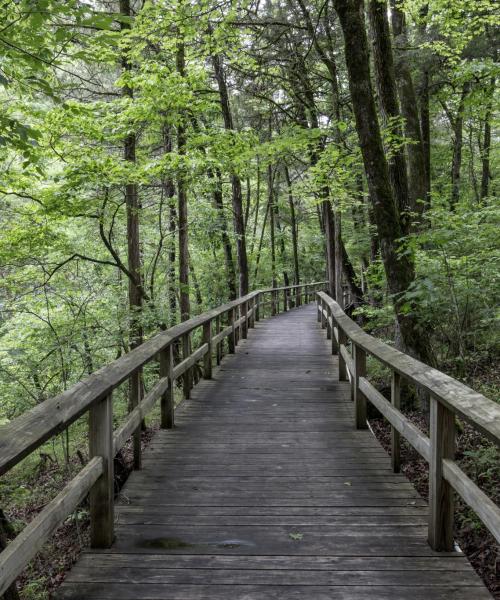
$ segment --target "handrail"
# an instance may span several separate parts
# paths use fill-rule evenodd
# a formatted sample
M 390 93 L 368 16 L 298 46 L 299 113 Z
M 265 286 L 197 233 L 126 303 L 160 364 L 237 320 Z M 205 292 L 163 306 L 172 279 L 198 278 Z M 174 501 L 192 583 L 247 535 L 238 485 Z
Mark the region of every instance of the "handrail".
M 168 429 L 174 426 L 174 389 L 176 379 L 182 377 L 184 398 L 188 398 L 193 384 L 192 370 L 196 363 L 203 360 L 203 378 L 211 379 L 213 354 L 219 364 L 223 354 L 223 342 L 227 338 L 229 354 L 234 352 L 239 340 L 247 338 L 247 332 L 264 314 L 266 305 L 271 304 L 271 315 L 312 300 L 316 292 L 325 286 L 325 281 L 258 290 L 181 323 L 156 335 L 122 357 L 105 366 L 59 395 L 43 402 L 6 425 L 0 427 L 0 475 L 4 474 L 46 441 L 66 428 L 85 413 L 89 411 L 89 463 L 81 471 L 0 554 L 0 599 L 35 553 L 85 496 L 90 493 L 91 543 L 93 547 L 105 548 L 112 544 L 114 533 L 114 511 L 113 458 L 130 436 L 138 432 L 143 419 L 159 399 L 161 407 L 161 426 Z M 113 409 L 112 394 L 115 388 L 138 373 L 149 361 L 159 358 L 159 381 L 129 414 L 118 430 L 113 431 L 112 413 Z M 196 349 L 191 348 L 191 333 L 198 328 L 203 329 L 201 345 Z M 182 349 L 181 361 L 175 365 L 174 345 L 179 342 Z M 262 301 L 265 294 L 272 294 L 269 304 Z M 140 445 L 136 450 L 139 455 L 136 464 L 140 463 Z M 283 304 L 279 301 L 283 291 Z
M 350 380 L 352 398 L 354 402 L 355 426 L 358 430 L 367 428 L 367 401 L 371 402 L 391 424 L 391 456 L 393 471 L 398 472 L 400 468 L 400 436 L 404 437 L 429 464 L 429 512 L 428 537 L 431 547 L 436 550 L 452 551 L 453 547 L 453 489 L 472 508 L 500 544 L 500 509 L 460 468 L 454 460 L 455 432 L 455 415 L 460 416 L 496 444 L 500 446 L 500 405 L 449 376 L 395 349 L 366 333 L 344 313 L 339 304 L 324 292 L 317 292 L 318 319 L 332 341 L 332 353 L 338 353 L 340 380 Z M 400 410 L 401 377 L 430 394 L 430 437 L 425 436 Z M 387 400 L 366 378 L 366 354 L 373 356 L 391 370 L 391 401 Z M 348 342 L 352 346 L 349 353 Z

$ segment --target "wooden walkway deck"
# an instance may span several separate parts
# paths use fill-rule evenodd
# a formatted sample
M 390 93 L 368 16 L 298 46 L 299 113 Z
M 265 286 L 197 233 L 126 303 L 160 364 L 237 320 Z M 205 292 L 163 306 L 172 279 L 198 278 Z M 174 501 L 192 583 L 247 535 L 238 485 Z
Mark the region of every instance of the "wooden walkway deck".
M 258 323 L 248 340 L 239 344 L 236 355 L 227 357 L 211 381 L 202 381 L 176 412 L 176 429 L 159 431 L 144 457 L 144 470 L 131 474 L 117 506 L 116 541 L 110 550 L 85 552 L 62 586 L 57 598 L 68 600 L 406 600 L 479 600 L 491 597 L 461 553 L 433 553 L 427 543 L 427 508 L 407 480 L 391 471 L 389 458 L 369 431 L 354 431 L 349 384 L 337 381 L 336 360 L 316 320 L 315 307 L 309 305 Z

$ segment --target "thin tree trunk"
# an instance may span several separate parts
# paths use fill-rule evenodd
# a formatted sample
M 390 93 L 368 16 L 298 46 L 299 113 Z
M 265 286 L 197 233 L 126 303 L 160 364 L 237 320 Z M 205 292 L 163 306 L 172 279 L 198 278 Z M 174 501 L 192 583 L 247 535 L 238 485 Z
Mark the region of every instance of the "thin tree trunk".
M 450 199 L 451 208 L 454 209 L 458 203 L 460 198 L 461 169 L 462 163 L 463 135 L 463 117 L 466 97 L 469 89 L 469 85 L 466 81 L 462 88 L 459 105 L 456 116 L 454 118 L 449 115 L 451 125 L 454 131 L 453 152 L 451 174 L 451 201 Z
M 193 282 L 193 286 L 195 291 L 195 296 L 196 304 L 200 310 L 203 306 L 203 300 L 199 283 L 197 278 L 195 269 L 193 264 L 191 260 L 191 256 L 189 256 L 189 269 L 191 278 Z
M 218 212 L 218 219 L 221 235 L 221 239 L 224 251 L 226 271 L 226 281 L 229 293 L 229 299 L 233 300 L 237 298 L 237 291 L 235 283 L 236 279 L 236 273 L 233 258 L 231 241 L 228 232 L 226 217 L 224 210 L 223 200 L 222 179 L 220 171 L 217 168 L 215 176 L 215 187 L 213 193 L 214 204 Z
M 233 172 L 231 176 L 232 194 L 233 218 L 237 247 L 237 252 L 239 272 L 239 291 L 240 295 L 246 295 L 249 290 L 248 261 L 246 249 L 245 225 L 241 184 L 240 178 Z M 234 126 L 231 111 L 226 81 L 223 69 L 222 60 L 219 55 L 213 55 L 212 62 L 215 76 L 218 86 L 221 106 L 225 129 L 230 131 L 234 130 Z
M 163 180 L 163 186 L 165 195 L 167 199 L 166 205 L 168 212 L 168 229 L 169 233 L 167 245 L 168 256 L 168 260 L 166 272 L 167 288 L 167 293 L 169 309 L 169 317 L 168 322 L 171 327 L 176 324 L 177 301 L 175 292 L 176 286 L 176 271 L 175 267 L 176 259 L 176 250 L 175 235 L 177 224 L 177 218 L 175 204 L 175 187 L 172 179 L 169 177 Z M 163 136 L 164 142 L 164 154 L 172 153 L 172 136 L 168 126 L 164 126 Z
M 484 123 L 483 144 L 481 156 L 482 169 L 481 184 L 480 199 L 483 200 L 489 195 L 489 188 L 491 176 L 490 161 L 491 137 L 491 128 L 492 104 L 495 85 L 495 78 L 491 78 L 491 96 L 487 108 Z
M 405 310 L 406 301 L 403 296 L 414 280 L 415 274 L 413 262 L 409 254 L 400 252 L 401 225 L 393 193 L 379 125 L 376 110 L 370 76 L 368 42 L 365 27 L 363 11 L 363 0 L 333 0 L 339 17 L 344 36 L 346 61 L 353 107 L 360 146 L 371 197 L 388 285 L 393 298 L 395 311 L 402 338 L 404 350 L 425 361 L 429 358 L 427 344 L 413 312 Z
M 426 208 L 430 207 L 431 199 L 431 155 L 430 132 L 429 86 L 430 84 L 428 71 L 424 71 L 423 77 L 419 95 L 420 103 L 420 119 L 424 160 L 425 174 L 425 179 L 426 195 L 427 201 L 425 205 Z
M 257 283 L 257 278 L 260 261 L 261 253 L 267 221 L 270 210 L 269 200 L 266 205 L 266 209 L 263 222 L 257 253 L 255 265 L 254 276 L 254 287 Z
M 181 321 L 189 320 L 190 316 L 189 268 L 188 227 L 188 213 L 185 174 L 181 173 L 178 178 L 177 189 L 178 187 L 178 216 L 179 260 L 179 290 Z M 184 43 L 180 41 L 177 48 L 176 61 L 177 71 L 181 77 L 185 77 L 185 52 Z M 178 152 L 181 156 L 185 154 L 186 134 L 182 117 L 177 129 L 177 136 Z
M 272 165 L 268 165 L 268 196 L 270 223 L 271 258 L 272 288 L 277 287 L 276 268 L 275 234 L 275 209 L 274 204 L 273 175 Z
M 290 212 L 291 225 L 292 241 L 293 262 L 294 270 L 294 285 L 300 285 L 299 257 L 298 248 L 298 224 L 296 218 L 295 205 L 293 196 L 290 176 L 288 168 L 285 164 L 284 170 L 288 193 L 288 200 Z
M 142 269 L 140 247 L 140 228 L 139 215 L 140 209 L 137 183 L 126 183 L 125 195 L 127 222 L 128 269 L 132 276 L 128 281 L 129 308 L 130 312 L 129 322 L 130 350 L 142 345 L 143 337 L 142 312 Z M 129 379 L 129 411 L 133 410 L 140 403 L 143 391 L 142 378 L 142 371 L 138 370 Z M 124 140 L 124 160 L 133 164 L 136 160 L 136 138 L 134 133 L 130 133 Z M 137 470 L 141 465 L 141 434 L 139 428 L 134 434 L 134 466 Z M 127 17 L 131 16 L 130 0 L 120 0 L 120 13 Z M 122 67 L 126 72 L 131 71 L 132 67 L 125 53 L 122 58 Z M 123 95 L 128 99 L 133 99 L 133 90 L 126 84 L 123 88 Z M 130 29 L 130 23 L 122 22 L 120 26 L 122 31 Z M 145 428 L 144 420 L 141 427 Z

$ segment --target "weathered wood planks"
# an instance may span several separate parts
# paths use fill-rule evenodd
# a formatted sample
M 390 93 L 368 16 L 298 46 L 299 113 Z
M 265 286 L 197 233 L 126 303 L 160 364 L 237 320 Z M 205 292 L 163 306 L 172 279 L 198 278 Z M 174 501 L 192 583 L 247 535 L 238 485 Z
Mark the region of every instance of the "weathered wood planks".
M 390 460 L 369 431 L 355 431 L 349 383 L 337 381 L 337 361 L 314 318 L 314 308 L 304 307 L 256 324 L 256 333 L 237 347 L 235 355 L 228 358 L 209 380 L 202 381 L 176 412 L 176 428 L 159 432 L 143 456 L 143 470 L 132 474 L 116 507 L 116 541 L 110 550 L 85 552 L 59 591 L 60 600 L 323 600 L 483 600 L 490 596 L 461 553 L 435 553 L 426 542 L 427 506 L 404 477 L 393 472 Z

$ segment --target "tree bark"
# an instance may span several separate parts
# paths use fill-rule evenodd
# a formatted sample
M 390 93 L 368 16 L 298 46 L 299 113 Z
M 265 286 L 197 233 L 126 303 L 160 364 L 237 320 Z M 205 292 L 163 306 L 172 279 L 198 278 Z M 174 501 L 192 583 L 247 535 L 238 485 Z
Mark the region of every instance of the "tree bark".
M 397 320 L 401 333 L 404 350 L 425 361 L 430 357 L 424 337 L 412 310 L 406 312 L 404 295 L 414 281 L 415 273 L 411 257 L 406 253 L 400 253 L 401 224 L 393 194 L 378 121 L 370 77 L 368 43 L 364 21 L 363 0 L 334 0 L 334 4 L 339 17 L 344 36 L 346 61 L 351 95 L 357 131 L 371 198 L 388 285 L 393 301 Z
M 426 196 L 427 200 L 425 207 L 430 207 L 431 201 L 431 154 L 430 135 L 429 80 L 429 75 L 428 71 L 424 71 L 419 95 L 420 105 L 420 119 L 422 138 L 422 143 L 424 159 Z
M 426 170 L 424 148 L 416 93 L 411 73 L 404 48 L 409 46 L 404 14 L 396 0 L 391 0 L 392 27 L 395 40 L 395 72 L 401 109 L 401 113 L 405 120 L 405 135 L 411 142 L 405 146 L 408 159 L 408 183 L 410 198 L 410 204 L 419 216 L 423 213 L 427 205 L 428 200 L 426 180 Z
M 491 80 L 491 96 L 488 102 L 484 123 L 483 138 L 483 143 L 481 156 L 482 170 L 481 182 L 480 199 L 483 200 L 489 195 L 489 188 L 491 176 L 490 161 L 491 139 L 491 126 L 492 108 L 493 96 L 495 88 L 495 80 L 494 76 Z
M 270 228 L 271 254 L 271 262 L 272 284 L 273 288 L 277 287 L 276 268 L 275 234 L 275 209 L 274 205 L 273 172 L 272 166 L 268 165 L 268 200 L 269 206 Z
M 217 168 L 215 176 L 215 187 L 213 193 L 214 204 L 218 212 L 218 219 L 222 244 L 224 252 L 226 271 L 226 281 L 229 292 L 229 299 L 233 300 L 237 298 L 236 279 L 236 273 L 233 258 L 231 241 L 228 232 L 226 217 L 224 210 L 223 200 L 222 179 L 220 171 Z
M 234 229 L 236 238 L 239 273 L 239 291 L 240 295 L 246 295 L 249 290 L 248 261 L 246 248 L 245 227 L 241 181 L 239 177 L 234 173 L 231 174 L 233 216 Z M 226 131 L 234 131 L 234 127 L 230 105 L 228 91 L 221 58 L 219 55 L 213 55 L 212 60 L 215 77 L 218 85 L 222 114 Z
M 298 225 L 296 217 L 295 205 L 293 196 L 290 176 L 288 168 L 285 164 L 284 171 L 288 194 L 288 200 L 290 212 L 291 226 L 293 259 L 294 275 L 294 284 L 299 286 L 300 280 L 299 258 L 298 247 Z
M 461 170 L 462 162 L 463 136 L 463 116 L 465 104 L 465 99 L 469 90 L 469 85 L 466 81 L 462 88 L 459 105 L 456 116 L 448 115 L 454 133 L 453 146 L 453 152 L 451 172 L 451 193 L 450 204 L 453 211 L 459 201 L 460 197 Z
M 185 175 L 182 171 L 178 177 L 177 187 L 178 191 L 178 233 L 179 255 L 179 290 L 181 321 L 189 320 L 191 311 L 190 304 L 189 273 L 188 221 L 188 213 Z M 184 156 L 186 151 L 185 147 L 186 143 L 186 134 L 184 120 L 182 115 L 177 130 L 177 142 L 179 155 Z M 177 48 L 176 59 L 176 63 L 177 71 L 181 77 L 185 77 L 185 49 L 183 41 L 179 41 Z
M 387 12 L 387 5 L 385 0 L 370 0 L 368 6 L 373 39 L 373 56 L 382 117 L 386 127 L 391 125 L 391 130 L 401 138 L 403 133 L 400 125 L 391 120 L 397 119 L 401 116 L 398 103 L 393 58 L 393 52 Z M 409 220 L 406 212 L 416 209 L 409 202 L 409 193 L 406 163 L 403 146 L 393 150 L 388 162 L 389 166 L 389 174 L 395 200 L 399 209 L 399 217 L 404 235 L 409 232 Z

